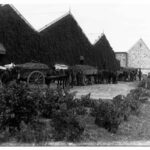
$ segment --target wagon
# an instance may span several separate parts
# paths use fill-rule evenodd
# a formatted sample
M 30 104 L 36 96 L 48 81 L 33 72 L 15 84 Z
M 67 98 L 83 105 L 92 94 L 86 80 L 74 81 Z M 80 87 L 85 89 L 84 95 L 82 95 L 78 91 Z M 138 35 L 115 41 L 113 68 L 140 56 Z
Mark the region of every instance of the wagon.
M 92 66 L 86 65 L 75 65 L 69 68 L 75 71 L 73 72 L 81 72 L 85 75 L 90 75 L 97 74 L 98 70 L 97 68 Z
M 80 83 L 78 84 L 84 85 L 88 84 L 92 84 L 94 82 L 94 78 L 97 74 L 98 73 L 98 69 L 95 67 L 87 65 L 75 65 L 69 68 L 72 69 L 74 73 L 75 75 L 76 73 L 76 78 L 78 78 Z
M 47 75 L 47 70 L 48 72 L 49 68 L 46 64 L 35 62 L 27 62 L 29 63 L 19 64 L 15 65 L 16 68 L 18 72 L 18 76 L 20 77 L 17 77 L 21 80 L 27 81 L 28 84 L 45 84 L 45 79 Z

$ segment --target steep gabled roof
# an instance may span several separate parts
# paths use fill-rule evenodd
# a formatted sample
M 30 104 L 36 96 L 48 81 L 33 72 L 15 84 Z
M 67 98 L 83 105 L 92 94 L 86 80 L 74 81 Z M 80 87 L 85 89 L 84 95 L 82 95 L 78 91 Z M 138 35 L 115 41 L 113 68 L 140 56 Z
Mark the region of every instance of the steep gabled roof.
M 98 37 L 95 41 L 93 45 L 95 45 L 100 41 L 103 36 L 105 36 L 104 32 L 103 34 L 102 32 L 100 36 L 98 36 Z
M 99 37 L 97 41 L 94 45 L 94 49 L 97 59 L 96 57 L 97 61 L 99 59 L 100 62 L 101 60 L 101 65 L 102 63 L 104 70 L 105 68 L 108 69 L 114 69 L 114 70 L 118 68 L 119 68 L 118 62 L 115 57 L 115 54 L 111 46 L 104 33 L 102 33 L 100 37 Z
M 25 18 L 14 6 L 13 4 L 5 4 L 7 5 L 2 5 L 3 8 L 6 7 L 11 9 L 24 21 L 29 27 L 35 31 L 36 31 L 34 28 Z
M 46 29 L 49 28 L 53 27 L 54 26 L 64 20 L 66 19 L 64 18 L 70 17 L 68 16 L 73 17 L 70 12 L 69 12 L 65 14 L 51 22 L 46 25 L 37 31 L 41 32 Z
M 72 19 L 75 23 L 76 22 L 78 27 L 82 30 L 82 34 L 83 34 L 90 44 L 91 44 L 91 43 L 86 35 L 83 31 L 82 29 L 74 17 L 73 15 L 70 11 L 68 12 L 62 16 L 57 19 L 46 25 L 38 31 L 40 32 L 38 33 L 46 32 L 47 30 L 51 30 L 52 29 L 58 25 L 60 24 L 61 26 L 61 22 L 62 23 L 66 20 L 67 21 Z
M 134 47 L 139 46 L 140 47 L 141 46 L 145 46 L 146 48 L 146 49 L 150 50 L 146 44 L 143 40 L 144 39 L 140 38 L 128 51 L 128 52 L 132 50 Z

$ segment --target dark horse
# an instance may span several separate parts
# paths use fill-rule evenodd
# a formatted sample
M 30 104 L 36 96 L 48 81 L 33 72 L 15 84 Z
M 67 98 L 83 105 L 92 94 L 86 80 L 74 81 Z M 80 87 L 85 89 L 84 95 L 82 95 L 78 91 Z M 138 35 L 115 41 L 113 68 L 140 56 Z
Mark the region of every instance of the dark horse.
M 57 86 L 62 86 L 64 88 L 68 85 L 69 79 L 69 71 L 67 70 L 63 70 L 65 71 L 59 70 L 61 71 L 52 71 L 47 74 L 46 80 L 46 84 L 49 85 L 52 83 L 57 82 Z
M 3 85 L 8 85 L 11 81 L 15 80 L 16 81 L 17 80 L 17 76 L 18 74 L 16 68 L 10 68 L 12 69 L 0 70 L 0 78 Z

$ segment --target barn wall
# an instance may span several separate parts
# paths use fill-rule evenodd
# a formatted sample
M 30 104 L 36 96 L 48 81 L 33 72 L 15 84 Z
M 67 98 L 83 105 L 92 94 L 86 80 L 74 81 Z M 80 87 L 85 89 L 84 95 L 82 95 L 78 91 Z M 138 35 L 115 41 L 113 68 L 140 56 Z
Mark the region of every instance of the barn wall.
M 127 59 L 127 53 L 123 52 L 116 52 L 115 55 L 116 59 L 119 60 L 121 68 L 122 67 L 127 67 L 127 61 L 128 57 Z
M 0 55 L 0 66 L 4 65 L 5 64 L 6 56 L 7 55 L 1 54 Z
M 145 69 L 150 69 L 150 51 L 148 47 L 146 45 L 142 39 L 140 39 L 128 52 L 128 67 L 140 68 Z

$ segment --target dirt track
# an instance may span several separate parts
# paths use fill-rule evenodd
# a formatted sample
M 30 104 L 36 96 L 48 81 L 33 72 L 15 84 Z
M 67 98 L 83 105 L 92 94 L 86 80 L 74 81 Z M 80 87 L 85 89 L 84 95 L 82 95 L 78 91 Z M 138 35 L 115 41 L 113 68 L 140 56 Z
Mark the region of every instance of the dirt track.
M 130 90 L 135 88 L 135 86 L 136 88 L 138 83 L 136 82 L 120 82 L 117 84 L 99 84 L 95 85 L 83 86 L 77 87 L 77 86 L 72 89 L 71 88 L 71 92 L 75 92 L 75 91 L 77 92 L 76 97 L 81 97 L 81 95 L 85 95 L 89 93 L 91 93 L 91 98 L 97 99 L 101 98 L 106 99 L 111 99 L 116 96 L 120 94 L 125 95 L 127 95 L 130 91 Z

